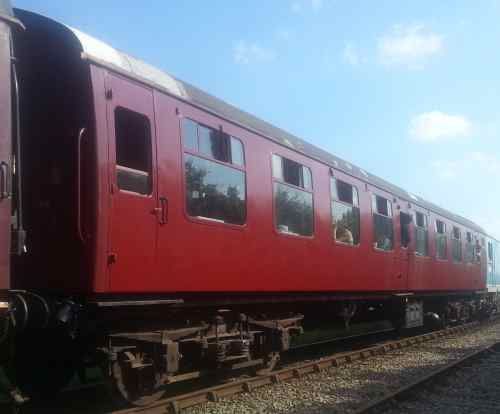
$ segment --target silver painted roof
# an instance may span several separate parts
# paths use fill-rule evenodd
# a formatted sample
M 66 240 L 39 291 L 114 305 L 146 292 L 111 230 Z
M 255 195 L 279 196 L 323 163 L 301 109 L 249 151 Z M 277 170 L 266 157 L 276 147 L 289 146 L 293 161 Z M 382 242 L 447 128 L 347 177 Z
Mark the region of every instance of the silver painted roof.
M 0 15 L 8 16 L 9 17 L 13 17 L 13 12 L 10 0 L 0 0 Z
M 385 190 L 406 201 L 420 206 L 442 216 L 446 217 L 480 233 L 487 234 L 482 228 L 469 220 L 454 214 L 380 178 L 305 141 L 250 114 L 239 109 L 185 82 L 179 80 L 165 72 L 155 67 L 115 49 L 107 44 L 69 26 L 65 26 L 74 34 L 80 43 L 82 50 L 82 56 L 101 65 L 120 72 L 142 81 L 156 88 L 209 111 L 268 138 L 282 145 L 297 151 L 344 172 L 381 189 Z

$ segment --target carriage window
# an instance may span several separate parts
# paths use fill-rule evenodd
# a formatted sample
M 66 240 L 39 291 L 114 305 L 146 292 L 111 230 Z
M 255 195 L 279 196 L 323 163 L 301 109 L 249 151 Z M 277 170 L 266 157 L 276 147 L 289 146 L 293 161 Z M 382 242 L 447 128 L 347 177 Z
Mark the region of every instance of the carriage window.
M 283 181 L 283 172 L 282 159 L 283 158 L 278 155 L 274 154 L 273 153 L 272 160 L 273 177 L 279 180 Z
M 308 190 L 312 190 L 312 178 L 310 169 L 292 160 L 273 154 L 273 177 L 286 183 Z
M 474 262 L 475 250 L 475 248 L 473 240 L 473 236 L 471 232 L 466 232 L 465 256 L 465 262 L 470 263 Z
M 120 189 L 141 194 L 150 194 L 152 186 L 151 179 L 151 167 L 152 151 L 150 122 L 146 116 L 118 106 L 115 110 L 116 161 L 117 184 Z
M 413 219 L 411 215 L 403 212 L 401 212 L 400 215 L 400 243 L 402 248 L 408 248 L 410 241 L 410 223 L 411 225 Z
M 229 162 L 229 140 L 227 135 L 221 134 L 219 131 L 199 125 L 198 126 L 199 152 L 217 160 L 225 162 Z
M 394 237 L 393 232 L 392 205 L 390 201 L 377 195 L 373 195 L 372 201 L 373 207 L 374 233 L 375 247 L 382 250 L 392 250 Z
M 182 134 L 184 147 L 202 156 L 198 156 L 185 152 L 184 156 L 186 183 L 186 199 L 187 211 L 190 216 L 225 223 L 241 225 L 246 222 L 246 173 L 240 169 L 201 157 L 204 156 L 209 157 L 222 162 L 244 168 L 244 149 L 241 141 L 222 132 L 206 127 L 186 118 L 182 124 Z
M 493 262 L 493 243 L 490 241 L 489 240 L 487 247 L 488 260 L 489 262 Z
M 415 249 L 417 255 L 424 256 L 428 256 L 428 225 L 427 216 L 420 212 L 416 212 L 415 240 L 416 244 Z
M 186 153 L 185 157 L 186 193 L 187 212 L 190 216 L 209 219 L 220 222 L 241 225 L 246 222 L 246 186 L 245 175 L 243 171 Z
M 459 228 L 453 227 L 452 251 L 453 262 L 461 262 L 462 260 L 462 247 L 461 232 Z
M 475 262 L 479 263 L 481 262 L 481 258 L 483 247 L 485 246 L 483 237 L 480 240 L 479 236 L 476 236 L 475 250 L 474 254 L 474 258 Z
M 305 188 L 311 190 L 312 188 L 312 178 L 310 169 L 306 167 L 302 167 L 303 183 L 303 188 Z
M 225 133 L 199 124 L 185 117 L 182 122 L 182 135 L 185 148 L 222 162 L 229 163 L 242 167 L 245 165 L 244 158 L 244 152 L 243 145 L 240 140 Z
M 243 145 L 240 140 L 234 137 L 230 137 L 231 153 L 231 163 L 242 167 L 245 165 L 244 156 Z
M 353 245 L 358 245 L 360 240 L 360 216 L 358 194 L 356 187 L 331 177 L 332 214 L 332 231 L 334 239 L 338 242 Z
M 447 258 L 447 245 L 446 224 L 442 221 L 436 219 L 436 255 L 437 259 L 446 260 Z
M 273 157 L 273 177 L 278 180 L 274 182 L 274 204 L 276 220 L 276 225 L 279 232 L 287 234 L 306 236 L 312 236 L 314 216 L 313 207 L 313 194 L 309 191 L 312 187 L 312 180 L 310 170 L 306 167 L 296 162 L 274 154 Z
M 185 147 L 194 151 L 198 151 L 198 124 L 193 121 L 189 119 L 185 118 L 182 121 L 182 133 L 184 145 Z

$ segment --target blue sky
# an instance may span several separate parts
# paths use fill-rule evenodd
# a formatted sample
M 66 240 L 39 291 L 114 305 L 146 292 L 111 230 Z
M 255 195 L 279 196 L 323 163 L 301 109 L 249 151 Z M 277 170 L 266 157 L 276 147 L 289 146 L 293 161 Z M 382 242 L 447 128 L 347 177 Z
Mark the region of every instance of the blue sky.
M 45 14 L 84 31 L 285 129 L 412 192 L 477 222 L 500 238 L 500 121 L 500 0 L 389 1 L 329 0 L 179 1 L 151 0 L 147 2 L 104 0 L 13 0 L 16 6 Z

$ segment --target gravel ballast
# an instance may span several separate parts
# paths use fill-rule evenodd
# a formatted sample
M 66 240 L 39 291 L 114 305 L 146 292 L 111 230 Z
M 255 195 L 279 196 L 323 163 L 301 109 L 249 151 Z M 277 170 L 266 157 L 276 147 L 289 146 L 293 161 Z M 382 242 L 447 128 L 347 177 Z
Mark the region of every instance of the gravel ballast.
M 476 328 L 468 332 L 439 339 L 363 360 L 339 367 L 334 367 L 321 372 L 309 375 L 283 383 L 254 390 L 250 393 L 241 394 L 229 399 L 194 407 L 185 411 L 190 414 L 207 413 L 221 414 L 228 413 L 292 413 L 296 414 L 317 413 L 350 413 L 362 404 L 367 402 L 410 382 L 416 378 L 496 341 L 500 341 L 500 321 L 496 320 L 488 325 Z

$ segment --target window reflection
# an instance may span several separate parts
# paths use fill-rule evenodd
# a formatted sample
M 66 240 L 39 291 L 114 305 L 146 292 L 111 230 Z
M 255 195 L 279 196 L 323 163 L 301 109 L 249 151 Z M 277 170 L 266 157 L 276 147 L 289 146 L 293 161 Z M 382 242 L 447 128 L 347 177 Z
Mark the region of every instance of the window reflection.
M 233 137 L 231 137 L 231 163 L 242 167 L 245 165 L 244 158 L 243 144 L 237 139 Z
M 374 230 L 375 242 L 376 248 L 387 251 L 392 250 L 394 237 L 393 232 L 393 223 L 391 218 L 378 214 L 374 214 Z
M 207 218 L 233 224 L 244 224 L 246 220 L 246 195 L 245 172 L 185 153 L 186 195 L 187 209 L 190 216 Z
M 312 194 L 280 183 L 275 182 L 274 187 L 274 193 L 276 217 L 277 227 L 280 232 L 288 234 L 307 236 L 313 235 L 313 201 Z
M 152 189 L 151 174 L 152 165 L 151 164 L 152 155 L 151 132 L 149 119 L 144 115 L 118 106 L 115 110 L 116 159 L 116 171 L 118 188 L 124 190 L 142 194 L 150 194 Z
M 428 231 L 427 216 L 420 212 L 416 212 L 416 221 L 415 234 L 416 244 L 415 248 L 416 250 L 416 254 L 422 256 L 428 256 Z
M 360 232 L 359 229 L 360 219 L 359 208 L 341 203 L 333 200 L 332 205 L 333 234 L 336 241 L 353 245 L 359 245 L 359 236 Z
M 446 223 L 440 220 L 436 220 L 436 258 L 443 260 L 447 259 L 447 242 L 446 227 Z
M 372 201 L 373 205 L 374 237 L 376 248 L 388 251 L 393 249 L 394 239 L 392 215 L 392 205 L 390 201 L 378 195 L 374 195 Z
M 459 228 L 453 227 L 452 251 L 453 262 L 461 262 L 462 260 L 462 249 L 461 232 Z
M 333 235 L 334 239 L 338 242 L 354 245 L 359 244 L 360 232 L 360 218 L 358 197 L 358 193 L 356 187 L 331 177 L 330 187 L 331 185 L 331 194 L 333 199 L 332 204 L 332 215 Z

